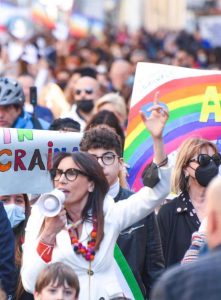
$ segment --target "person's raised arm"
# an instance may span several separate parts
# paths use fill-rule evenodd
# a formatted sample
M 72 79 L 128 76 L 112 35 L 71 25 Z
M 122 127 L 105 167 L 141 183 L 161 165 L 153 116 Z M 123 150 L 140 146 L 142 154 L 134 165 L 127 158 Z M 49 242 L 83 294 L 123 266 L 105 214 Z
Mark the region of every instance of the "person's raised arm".
M 168 111 L 160 105 L 159 106 L 158 99 L 157 100 L 159 92 L 156 92 L 154 101 L 153 102 L 153 106 L 148 109 L 148 111 L 152 113 L 151 114 L 149 118 L 141 111 L 140 113 L 143 121 L 147 129 L 150 133 L 153 140 L 154 156 L 154 160 L 157 165 L 159 165 L 164 161 L 165 161 L 167 157 L 164 149 L 163 138 L 163 136 L 162 138 L 164 128 L 169 116 Z

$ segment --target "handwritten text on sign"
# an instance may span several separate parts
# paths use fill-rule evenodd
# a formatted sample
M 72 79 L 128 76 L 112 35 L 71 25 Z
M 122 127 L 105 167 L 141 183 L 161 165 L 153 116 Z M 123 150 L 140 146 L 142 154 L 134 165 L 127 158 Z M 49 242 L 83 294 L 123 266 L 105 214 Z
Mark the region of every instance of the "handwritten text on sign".
M 60 152 L 73 152 L 77 151 L 82 134 L 80 133 L 75 133 L 52 131 L 1 128 L 0 131 L 0 139 L 1 143 L 0 152 L 0 176 L 2 184 L 0 187 L 0 194 L 29 193 L 40 193 L 48 191 L 52 188 L 48 171 L 51 167 L 54 154 Z

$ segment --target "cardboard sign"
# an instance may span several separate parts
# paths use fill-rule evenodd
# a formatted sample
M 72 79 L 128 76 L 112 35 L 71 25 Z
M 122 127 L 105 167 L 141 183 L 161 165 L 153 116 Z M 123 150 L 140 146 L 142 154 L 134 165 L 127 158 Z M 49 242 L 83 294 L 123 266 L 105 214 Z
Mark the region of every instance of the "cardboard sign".
M 52 184 L 50 178 L 49 171 L 52 166 L 52 163 L 54 155 L 59 152 L 73 152 L 78 151 L 79 143 L 82 137 L 82 133 L 76 133 L 40 130 L 22 129 L 0 128 L 0 138 L 1 142 L 0 153 L 0 195 L 14 194 L 19 193 L 42 193 L 50 191 L 52 188 Z

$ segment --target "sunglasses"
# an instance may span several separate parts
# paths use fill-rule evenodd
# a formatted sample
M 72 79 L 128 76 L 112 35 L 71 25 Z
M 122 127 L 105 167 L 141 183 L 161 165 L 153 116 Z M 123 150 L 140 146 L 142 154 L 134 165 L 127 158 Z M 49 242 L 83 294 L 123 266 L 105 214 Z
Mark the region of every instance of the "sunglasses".
M 196 159 L 192 159 L 188 162 L 190 163 L 191 162 L 197 162 L 200 166 L 204 167 L 208 165 L 212 160 L 218 167 L 221 163 L 221 156 L 218 152 L 218 154 L 214 154 L 213 156 L 209 156 L 208 154 L 199 154 L 197 158 Z
M 95 91 L 91 88 L 86 88 L 84 89 L 76 89 L 75 92 L 76 95 L 80 95 L 83 91 L 84 92 L 88 95 L 90 95 Z

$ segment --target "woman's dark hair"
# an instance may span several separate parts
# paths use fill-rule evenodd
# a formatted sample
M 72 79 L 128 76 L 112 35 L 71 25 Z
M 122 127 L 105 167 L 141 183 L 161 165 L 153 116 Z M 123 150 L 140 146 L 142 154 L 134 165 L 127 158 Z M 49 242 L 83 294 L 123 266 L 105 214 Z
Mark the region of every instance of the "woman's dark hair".
M 14 234 L 15 238 L 15 262 L 16 266 L 21 266 L 22 250 L 21 248 L 24 241 L 25 229 L 30 213 L 30 205 L 29 200 L 27 194 L 23 194 L 24 199 L 25 203 L 25 220 L 20 223 L 19 225 L 14 228 L 13 229 Z
M 118 119 L 114 113 L 108 110 L 102 110 L 100 111 L 94 115 L 88 123 L 84 130 L 85 131 L 91 128 L 93 128 L 99 125 L 106 125 L 114 129 L 116 133 L 120 136 L 122 145 L 123 148 L 125 138 L 123 130 L 120 124 Z
M 58 153 L 53 164 L 53 169 L 57 169 L 59 164 L 63 159 L 67 157 L 71 157 L 78 167 L 88 175 L 89 180 L 93 181 L 94 185 L 94 190 L 91 192 L 89 194 L 88 200 L 82 212 L 82 218 L 85 220 L 91 220 L 91 222 L 94 217 L 96 219 L 97 231 L 97 236 L 96 240 L 95 249 L 98 249 L 102 240 L 104 232 L 104 222 L 103 207 L 103 203 L 105 196 L 108 192 L 109 188 L 108 182 L 103 172 L 102 168 L 97 161 L 91 154 L 82 152 L 77 152 L 73 153 Z M 50 178 L 53 180 L 53 177 Z

